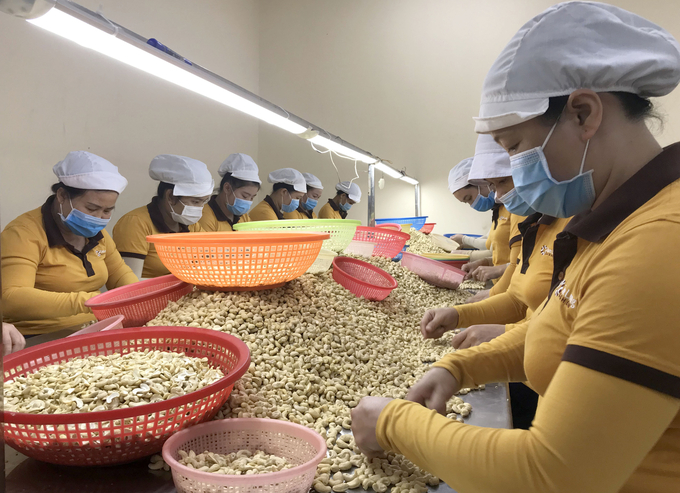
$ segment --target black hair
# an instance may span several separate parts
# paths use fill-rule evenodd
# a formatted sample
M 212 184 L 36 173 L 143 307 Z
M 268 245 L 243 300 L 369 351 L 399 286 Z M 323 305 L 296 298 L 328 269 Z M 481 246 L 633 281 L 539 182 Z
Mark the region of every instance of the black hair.
M 157 191 L 157 196 L 161 198 L 163 198 L 167 190 L 171 190 L 173 193 L 175 185 L 170 183 L 164 182 L 161 181 L 158 186 Z
M 286 189 L 291 195 L 295 190 L 293 185 L 291 185 L 283 183 L 275 183 L 273 187 L 273 192 L 275 192 L 279 190 L 280 189 Z
M 656 112 L 653 104 L 650 100 L 633 93 L 625 92 L 615 91 L 609 93 L 616 97 L 621 105 L 628 119 L 635 122 L 643 121 L 649 119 L 654 119 L 662 123 L 662 117 Z M 544 122 L 549 125 L 553 125 L 562 113 L 569 99 L 569 95 L 564 96 L 550 97 L 548 110 L 541 117 Z
M 231 173 L 226 173 L 223 177 L 220 184 L 220 192 L 224 187 L 225 183 L 229 183 L 233 191 L 234 190 L 247 186 L 256 186 L 259 192 L 261 186 L 258 182 L 243 180 L 233 177 Z
M 60 182 L 59 182 L 51 186 L 52 193 L 56 194 L 60 189 L 64 189 L 70 198 L 76 198 L 84 194 L 89 190 L 85 189 L 81 189 L 68 186 Z

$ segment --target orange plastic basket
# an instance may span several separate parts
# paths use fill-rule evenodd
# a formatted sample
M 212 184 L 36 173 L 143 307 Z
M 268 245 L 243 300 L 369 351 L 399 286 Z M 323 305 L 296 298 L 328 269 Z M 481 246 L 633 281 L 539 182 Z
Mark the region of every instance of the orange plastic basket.
M 123 327 L 141 327 L 158 315 L 167 305 L 169 301 L 176 301 L 193 290 L 193 286 L 170 274 L 124 286 L 105 292 L 86 301 L 84 305 L 91 309 L 98 321 L 119 315 L 124 315 Z
M 154 243 L 159 256 L 164 265 L 178 278 L 207 290 L 220 290 L 231 291 L 269 289 L 280 286 L 302 275 L 315 262 L 324 241 L 330 238 L 329 233 L 294 232 L 244 231 L 240 232 L 184 233 L 147 236 L 147 241 Z
M 395 257 L 403 248 L 406 243 L 410 238 L 410 234 L 385 228 L 375 227 L 367 227 L 361 226 L 357 228 L 353 241 L 361 241 L 374 243 L 376 245 L 373 251 L 373 256 L 380 256 L 390 258 Z
M 436 224 L 437 223 L 425 223 L 421 229 L 420 228 L 420 232 L 426 234 L 430 234 L 433 230 Z
M 128 462 L 160 452 L 164 442 L 175 432 L 213 418 L 229 396 L 235 384 L 248 369 L 250 362 L 250 353 L 245 343 L 233 336 L 214 330 L 185 327 L 146 327 L 113 330 L 68 338 L 42 344 L 10 355 L 4 359 L 4 382 L 47 365 L 64 362 L 76 357 L 149 350 L 180 352 L 192 357 L 207 358 L 210 364 L 220 368 L 226 376 L 216 382 L 186 395 L 151 404 L 108 411 L 66 414 L 35 414 L 8 412 L 2 413 L 5 443 L 27 456 L 46 462 L 65 465 L 106 465 Z

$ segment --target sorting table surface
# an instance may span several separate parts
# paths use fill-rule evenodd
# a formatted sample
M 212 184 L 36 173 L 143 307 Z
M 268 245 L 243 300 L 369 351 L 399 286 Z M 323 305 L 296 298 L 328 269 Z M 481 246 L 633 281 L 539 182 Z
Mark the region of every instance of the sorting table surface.
M 105 467 L 72 467 L 52 465 L 28 458 L 5 445 L 6 493 L 34 493 L 48 489 L 50 493 L 71 493 L 79 491 L 91 493 L 118 491 L 129 493 L 176 493 L 170 472 L 148 470 L 148 459 L 128 464 Z M 470 392 L 462 398 L 472 405 L 472 412 L 465 422 L 477 426 L 497 428 L 510 428 L 512 424 L 508 399 L 507 384 L 487 384 L 485 390 Z M 30 346 L 67 336 L 72 331 L 61 331 L 36 337 L 27 340 L 27 345 Z M 456 493 L 443 483 L 438 486 L 430 488 L 430 492 L 443 493 Z M 348 490 L 354 492 L 360 492 L 364 490 Z

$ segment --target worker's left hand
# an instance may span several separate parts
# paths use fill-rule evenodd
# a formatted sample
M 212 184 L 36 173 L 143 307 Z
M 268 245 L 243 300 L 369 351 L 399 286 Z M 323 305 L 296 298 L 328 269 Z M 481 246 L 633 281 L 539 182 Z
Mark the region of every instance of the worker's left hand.
M 457 234 L 455 235 L 450 237 L 451 240 L 457 243 L 462 246 L 463 244 L 463 236 L 465 235 Z
M 25 338 L 14 325 L 2 322 L 2 335 L 3 349 L 4 357 L 14 352 L 19 351 L 25 348 Z
M 490 280 L 500 278 L 503 274 L 507 266 L 505 265 L 498 266 L 481 266 L 474 270 L 471 274 L 472 278 L 478 281 L 486 282 Z
M 486 324 L 484 325 L 473 325 L 454 336 L 451 342 L 452 346 L 457 349 L 463 349 L 473 347 L 492 340 L 497 337 L 505 333 L 505 325 Z
M 388 398 L 368 396 L 361 399 L 357 407 L 351 410 L 352 426 L 352 431 L 358 448 L 369 458 L 379 457 L 384 455 L 384 451 L 378 442 L 376 435 L 376 430 L 379 417 L 383 410 L 393 399 Z

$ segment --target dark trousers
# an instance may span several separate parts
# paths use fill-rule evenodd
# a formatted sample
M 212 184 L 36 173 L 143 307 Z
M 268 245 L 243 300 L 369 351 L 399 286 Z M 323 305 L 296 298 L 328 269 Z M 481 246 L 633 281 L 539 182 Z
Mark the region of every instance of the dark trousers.
M 538 401 L 538 394 L 522 383 L 509 383 L 509 389 L 511 404 L 511 409 L 513 424 L 513 428 L 525 429 L 529 429 L 535 415 Z

